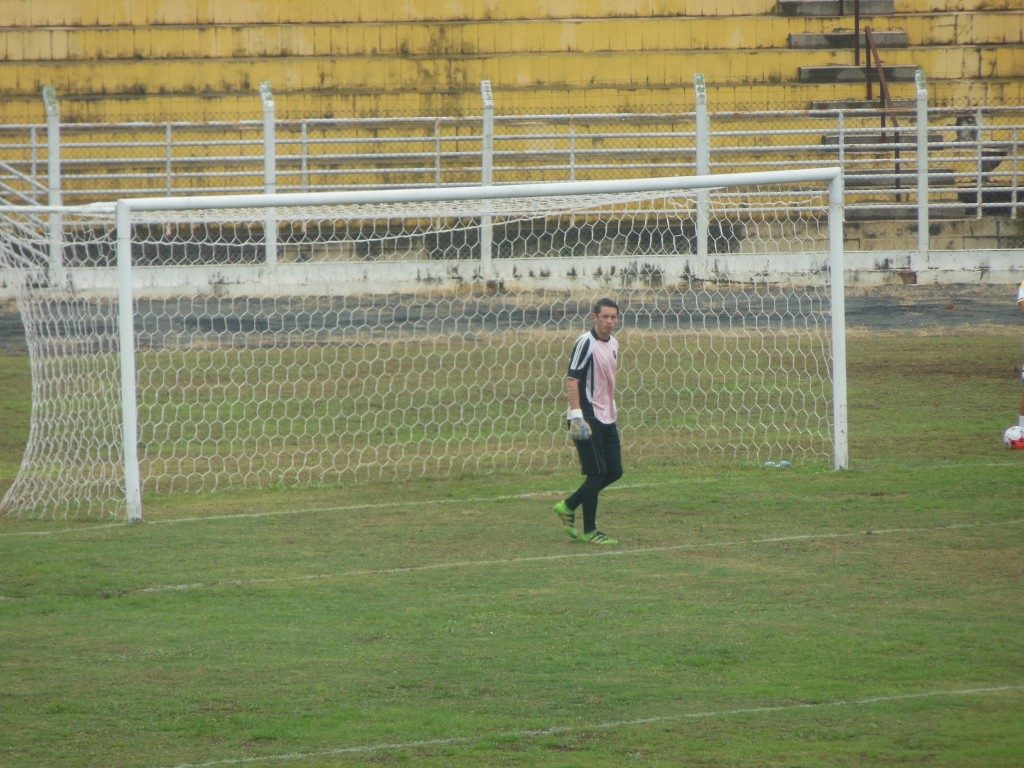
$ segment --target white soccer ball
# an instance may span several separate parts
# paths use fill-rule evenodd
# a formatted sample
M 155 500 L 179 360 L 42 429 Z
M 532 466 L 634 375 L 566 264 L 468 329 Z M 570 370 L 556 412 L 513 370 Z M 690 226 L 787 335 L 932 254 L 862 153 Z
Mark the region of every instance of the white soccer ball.
M 1015 449 L 1020 449 L 1024 450 L 1024 427 L 1016 426 L 1012 426 L 1005 430 L 1003 437 L 1003 442 L 1008 448 Z

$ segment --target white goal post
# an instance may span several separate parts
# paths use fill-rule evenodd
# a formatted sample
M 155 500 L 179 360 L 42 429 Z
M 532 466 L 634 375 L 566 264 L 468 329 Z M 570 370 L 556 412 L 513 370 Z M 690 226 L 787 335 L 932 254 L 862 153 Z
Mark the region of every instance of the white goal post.
M 841 172 L 827 168 L 776 172 L 583 182 L 321 193 L 135 199 L 73 208 L 0 208 L 0 263 L 25 325 L 34 384 L 30 434 L 20 472 L 0 504 L 0 514 L 142 518 L 143 495 L 231 488 L 336 484 L 362 478 L 415 477 L 570 466 L 561 394 L 568 347 L 584 328 L 594 299 L 611 295 L 622 307 L 621 423 L 629 459 L 636 462 L 827 460 L 838 470 L 848 465 Z

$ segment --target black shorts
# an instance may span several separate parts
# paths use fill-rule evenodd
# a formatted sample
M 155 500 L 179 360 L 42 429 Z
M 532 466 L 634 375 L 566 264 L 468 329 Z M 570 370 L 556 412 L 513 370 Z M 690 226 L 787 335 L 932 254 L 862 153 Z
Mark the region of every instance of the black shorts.
M 606 424 L 593 419 L 586 419 L 592 431 L 591 439 L 583 441 L 574 441 L 579 455 L 582 475 L 601 475 L 606 474 L 621 475 L 622 471 L 620 439 L 616 424 Z

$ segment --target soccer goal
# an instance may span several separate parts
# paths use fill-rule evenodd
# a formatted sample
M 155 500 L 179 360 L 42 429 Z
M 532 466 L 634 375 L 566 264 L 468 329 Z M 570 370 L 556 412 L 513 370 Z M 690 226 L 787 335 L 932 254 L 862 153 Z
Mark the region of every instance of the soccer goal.
M 563 381 L 569 349 L 597 297 L 612 296 L 621 305 L 620 428 L 631 462 L 722 462 L 757 465 L 773 459 L 847 465 L 841 177 L 835 168 L 801 171 L 571 183 L 301 194 L 143 199 L 65 209 L 0 208 L 0 245 L 4 282 L 14 288 L 28 343 L 32 378 L 31 431 L 20 470 L 0 506 L 5 514 L 141 518 L 144 497 L 231 488 L 327 485 L 367 480 L 570 467 L 575 460 L 564 427 Z

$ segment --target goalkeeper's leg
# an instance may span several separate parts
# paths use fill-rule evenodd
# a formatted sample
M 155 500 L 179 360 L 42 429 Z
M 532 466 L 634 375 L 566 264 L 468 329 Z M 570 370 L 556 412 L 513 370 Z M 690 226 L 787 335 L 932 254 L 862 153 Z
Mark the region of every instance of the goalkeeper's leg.
M 574 444 L 577 450 L 582 474 L 585 476 L 585 480 L 574 493 L 567 498 L 564 503 L 568 510 L 574 514 L 576 509 L 583 506 L 584 533 L 592 531 L 595 526 L 598 493 L 603 488 L 606 471 L 603 431 L 599 422 L 588 419 L 592 434 L 590 438 L 585 440 L 575 440 Z
M 576 442 L 582 471 L 586 476 L 585 482 L 564 502 L 571 511 L 582 505 L 583 509 L 583 529 L 584 535 L 595 532 L 599 493 L 603 489 L 620 478 L 623 473 L 621 461 L 621 448 L 616 424 L 605 425 L 595 421 L 591 423 L 593 433 L 590 440 Z
M 617 425 L 604 425 L 602 439 L 604 451 L 604 484 L 601 489 L 613 483 L 622 477 L 623 473 L 621 454 L 621 445 Z
M 584 534 L 591 532 L 596 529 L 596 517 L 598 501 L 598 494 L 605 484 L 605 478 L 604 474 L 587 475 L 581 486 L 566 500 L 566 504 L 571 510 L 582 505 L 583 515 L 583 528 Z

